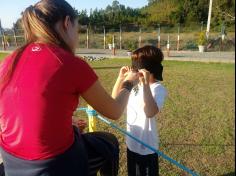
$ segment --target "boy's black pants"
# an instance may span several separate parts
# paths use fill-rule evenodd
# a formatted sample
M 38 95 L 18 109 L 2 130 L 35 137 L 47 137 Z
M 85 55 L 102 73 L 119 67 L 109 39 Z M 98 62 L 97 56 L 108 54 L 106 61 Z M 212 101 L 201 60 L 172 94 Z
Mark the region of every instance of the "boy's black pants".
M 159 166 L 158 155 L 156 154 L 145 155 L 141 155 L 131 151 L 127 148 L 127 162 L 128 172 L 128 176 L 159 176 Z

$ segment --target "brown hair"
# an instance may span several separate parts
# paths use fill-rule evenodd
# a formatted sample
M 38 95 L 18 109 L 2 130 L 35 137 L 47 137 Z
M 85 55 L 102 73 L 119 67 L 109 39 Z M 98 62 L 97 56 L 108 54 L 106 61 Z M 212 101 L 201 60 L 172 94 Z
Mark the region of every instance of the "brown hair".
M 55 25 L 59 20 L 64 20 L 66 16 L 69 16 L 72 23 L 76 18 L 76 14 L 74 9 L 64 0 L 41 0 L 33 6 L 32 5 L 25 9 L 25 10 L 22 14 L 22 18 L 21 20 L 24 31 L 26 44 L 16 50 L 12 56 L 13 58 L 8 68 L 4 74 L 0 79 L 0 92 L 2 92 L 4 88 L 9 82 L 18 62 L 19 62 L 21 56 L 25 48 L 31 43 L 38 41 L 45 43 L 55 44 L 61 47 L 70 52 L 72 52 L 71 48 L 70 48 L 55 29 Z
M 132 59 L 132 68 L 135 70 L 141 69 L 145 69 L 149 71 L 154 77 L 156 79 L 159 81 L 163 81 L 162 72 L 163 74 L 163 68 L 162 64 L 161 64 L 164 59 L 164 56 L 161 50 L 160 49 L 153 46 L 145 46 L 143 47 L 138 49 L 133 52 L 131 57 Z

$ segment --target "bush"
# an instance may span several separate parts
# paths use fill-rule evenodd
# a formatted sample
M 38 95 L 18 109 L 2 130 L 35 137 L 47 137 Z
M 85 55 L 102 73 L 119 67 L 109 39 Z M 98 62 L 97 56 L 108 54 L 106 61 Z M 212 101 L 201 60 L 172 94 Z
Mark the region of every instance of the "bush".
M 191 40 L 189 41 L 187 41 L 183 48 L 185 50 L 196 50 L 198 47 L 198 45 L 196 44 L 197 43 Z
M 138 48 L 138 46 L 137 42 L 130 40 L 128 40 L 124 42 L 124 48 L 127 50 L 132 52 L 133 51 Z
M 113 36 L 112 35 L 108 35 L 106 39 L 106 43 L 108 44 L 112 44 L 113 42 Z
M 204 32 L 200 32 L 198 37 L 197 44 L 200 45 L 205 45 L 207 42 L 206 36 Z

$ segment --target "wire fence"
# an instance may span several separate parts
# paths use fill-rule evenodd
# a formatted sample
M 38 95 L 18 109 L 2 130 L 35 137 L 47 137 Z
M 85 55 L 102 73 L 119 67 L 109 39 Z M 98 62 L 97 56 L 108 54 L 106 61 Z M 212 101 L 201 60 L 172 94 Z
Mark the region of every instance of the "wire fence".
M 197 41 L 198 41 L 199 33 L 202 29 L 197 32 L 188 32 L 182 33 L 180 28 L 176 28 L 176 27 L 172 30 L 167 30 L 164 28 L 158 27 L 160 28 L 154 29 L 140 28 L 136 26 L 120 26 L 120 28 L 108 28 L 101 26 L 80 26 L 79 33 L 78 48 L 97 49 L 109 49 L 113 48 L 125 50 L 133 50 L 139 47 L 146 45 L 154 45 L 160 48 L 164 49 L 177 50 L 197 50 L 198 46 Z M 220 32 L 211 33 L 207 45 L 208 49 L 214 51 L 235 51 L 235 33 L 233 32 L 227 34 Z M 21 46 L 25 43 L 23 31 L 22 29 L 13 29 L 3 30 L 0 26 L 0 33 L 1 49 L 6 50 L 17 47 Z

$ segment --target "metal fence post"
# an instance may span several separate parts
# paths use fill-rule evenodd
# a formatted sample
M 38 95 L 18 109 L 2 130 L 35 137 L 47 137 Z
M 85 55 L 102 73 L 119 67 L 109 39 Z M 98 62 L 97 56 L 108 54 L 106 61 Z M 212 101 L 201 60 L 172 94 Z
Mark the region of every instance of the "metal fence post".
M 87 25 L 87 49 L 89 49 L 89 27 Z
M 169 58 L 170 54 L 170 38 L 168 33 L 168 35 L 167 48 L 167 55 Z
M 120 50 L 122 50 L 122 28 L 120 24 Z
M 104 34 L 104 49 L 106 49 L 106 30 L 105 26 L 103 26 Z
M 179 51 L 180 47 L 180 24 L 178 24 L 178 30 L 177 43 L 177 51 Z
M 139 48 L 141 48 L 142 44 L 142 29 L 140 27 L 140 31 L 139 34 L 140 32 L 139 37 Z
M 5 37 L 3 29 L 2 30 L 1 19 L 0 21 L 0 32 L 2 40 L 3 51 L 4 50 L 6 50 Z
M 157 47 L 160 48 L 161 48 L 161 38 L 160 31 L 161 33 L 160 25 L 159 23 L 158 27 L 159 25 L 158 30 L 158 42 Z
M 13 32 L 14 38 L 15 46 L 18 47 L 16 35 L 14 24 L 13 25 Z
M 113 55 L 115 56 L 116 55 L 116 51 L 115 40 L 115 35 L 113 35 L 113 47 L 112 45 L 113 51 Z

